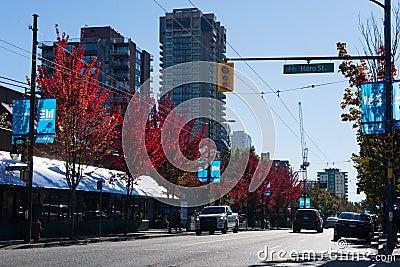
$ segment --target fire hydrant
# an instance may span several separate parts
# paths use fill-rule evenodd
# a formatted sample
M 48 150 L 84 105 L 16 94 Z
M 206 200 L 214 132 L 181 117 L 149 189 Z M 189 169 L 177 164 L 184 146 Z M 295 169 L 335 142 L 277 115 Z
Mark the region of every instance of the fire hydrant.
M 40 238 L 40 236 L 42 229 L 40 220 L 35 220 L 33 223 L 33 236 L 34 242 L 38 242 Z

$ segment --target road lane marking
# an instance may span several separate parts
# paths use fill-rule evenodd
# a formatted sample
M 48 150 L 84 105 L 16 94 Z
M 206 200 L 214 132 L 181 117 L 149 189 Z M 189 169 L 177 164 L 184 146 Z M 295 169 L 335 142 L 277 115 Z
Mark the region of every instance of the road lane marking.
M 180 245 L 181 247 L 194 246 L 192 245 L 206 244 L 220 242 L 235 240 L 250 238 L 256 237 L 260 237 L 259 233 L 258 235 L 246 236 L 242 237 L 238 237 L 225 239 L 221 239 L 208 241 L 198 242 L 186 244 Z

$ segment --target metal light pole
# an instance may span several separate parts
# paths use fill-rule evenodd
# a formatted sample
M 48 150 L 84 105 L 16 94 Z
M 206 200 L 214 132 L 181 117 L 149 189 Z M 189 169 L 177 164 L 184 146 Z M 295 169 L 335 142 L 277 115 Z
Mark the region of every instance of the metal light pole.
M 207 169 L 207 183 L 209 195 L 209 205 L 211 202 L 211 189 L 210 185 L 211 181 L 211 165 L 212 161 L 210 162 L 209 163 Z M 208 123 L 208 139 L 212 140 L 211 139 L 211 131 L 212 127 L 213 127 L 219 123 L 216 121 L 212 123 L 210 123 L 211 121 L 211 119 L 209 119 L 207 125 Z M 237 121 L 232 119 L 231 120 L 227 120 L 221 123 L 226 123 L 235 122 Z M 209 151 L 208 153 L 210 153 L 210 146 L 208 147 Z M 211 142 L 210 140 L 209 142 Z
M 29 179 L 27 183 L 27 203 L 28 219 L 26 223 L 26 231 L 25 242 L 29 244 L 31 240 L 32 228 L 32 198 L 33 184 L 32 186 L 33 178 L 33 159 L 34 137 L 34 133 L 35 109 L 35 103 L 36 97 L 35 93 L 36 87 L 35 88 L 36 80 L 36 75 L 37 41 L 37 30 L 38 32 L 37 23 L 38 15 L 33 13 L 33 27 L 31 28 L 33 32 L 32 57 L 31 70 L 31 75 L 30 98 L 30 113 L 29 132 L 28 155 L 28 171 Z
M 385 71 L 385 79 L 384 86 L 386 99 L 385 118 L 385 133 L 393 139 L 393 120 L 392 111 L 393 107 L 392 100 L 392 91 L 391 48 L 391 0 L 385 0 L 384 9 L 384 49 L 385 63 L 384 67 Z M 392 159 L 386 159 L 387 195 L 386 193 L 387 213 L 386 217 L 387 221 L 386 233 L 387 235 L 387 244 L 389 249 L 393 249 L 395 241 L 394 235 L 393 208 L 393 185 L 393 172 Z
M 385 77 L 384 81 L 385 103 L 386 101 L 385 112 L 385 135 L 393 140 L 393 118 L 392 111 L 393 107 L 392 98 L 392 82 L 391 49 L 391 0 L 385 0 L 383 4 L 375 0 L 369 0 L 378 5 L 384 9 L 384 62 L 385 60 L 384 69 Z M 393 211 L 394 197 L 393 190 L 394 192 L 393 173 L 393 164 L 392 159 L 386 158 L 385 160 L 386 194 L 386 225 L 387 247 L 389 249 L 393 249 L 395 243 L 394 232 Z
M 392 111 L 393 107 L 392 98 L 392 85 L 391 54 L 391 0 L 385 0 L 383 4 L 375 0 L 369 0 L 378 5 L 384 9 L 384 62 L 385 60 L 384 69 L 385 77 L 384 84 L 385 100 L 386 104 L 385 109 L 385 135 L 393 140 L 393 118 Z M 395 243 L 394 232 L 393 211 L 394 197 L 393 190 L 394 192 L 393 173 L 393 164 L 392 159 L 386 158 L 385 160 L 386 194 L 386 224 L 387 246 L 388 249 L 393 249 Z

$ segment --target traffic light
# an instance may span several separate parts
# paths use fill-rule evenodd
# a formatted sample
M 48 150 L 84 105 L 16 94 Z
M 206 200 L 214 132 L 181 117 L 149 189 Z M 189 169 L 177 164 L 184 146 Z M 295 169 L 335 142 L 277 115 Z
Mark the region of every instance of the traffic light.
M 384 155 L 386 159 L 393 159 L 394 155 L 394 144 L 393 137 L 391 136 L 387 136 L 385 137 L 384 138 Z
M 234 88 L 234 63 L 230 62 L 224 62 L 222 63 L 218 63 L 218 80 L 217 78 L 218 84 L 218 92 L 233 92 Z

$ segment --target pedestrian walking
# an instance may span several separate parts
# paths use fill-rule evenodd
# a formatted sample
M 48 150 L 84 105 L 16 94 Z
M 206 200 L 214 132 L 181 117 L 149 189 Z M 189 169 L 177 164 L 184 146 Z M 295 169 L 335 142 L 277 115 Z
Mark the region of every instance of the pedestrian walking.
M 163 228 L 168 228 L 169 227 L 169 223 L 167 218 L 167 214 L 164 214 L 162 220 Z
M 32 231 L 34 242 L 40 241 L 39 240 L 41 236 L 41 233 L 43 229 L 41 224 L 44 214 L 45 214 L 43 206 L 36 197 L 34 200 L 34 204 L 32 206 L 32 213 L 33 229 L 33 233 Z

